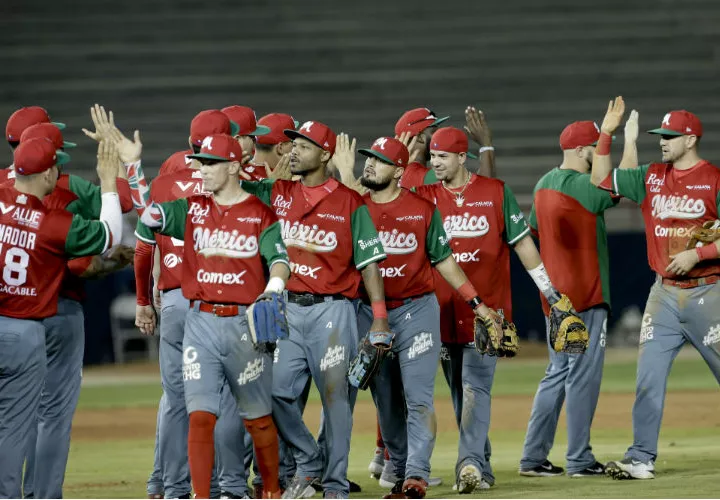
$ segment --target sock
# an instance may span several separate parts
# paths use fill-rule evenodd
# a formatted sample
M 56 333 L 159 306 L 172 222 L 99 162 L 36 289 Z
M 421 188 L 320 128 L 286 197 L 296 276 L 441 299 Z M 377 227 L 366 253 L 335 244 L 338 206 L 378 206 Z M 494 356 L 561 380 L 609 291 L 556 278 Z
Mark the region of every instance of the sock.
M 245 427 L 252 437 L 258 468 L 263 481 L 264 493 L 268 494 L 280 491 L 279 478 L 279 460 L 278 437 L 277 430 L 271 415 L 267 415 L 256 419 L 248 420 L 244 420 Z
M 196 498 L 209 498 L 212 472 L 214 464 L 214 429 L 217 418 L 214 414 L 202 411 L 195 411 L 190 414 L 189 419 L 188 448 L 188 459 L 192 483 Z
M 377 420 L 376 441 L 376 447 L 381 448 L 385 448 L 384 442 L 382 436 L 380 427 L 379 420 Z

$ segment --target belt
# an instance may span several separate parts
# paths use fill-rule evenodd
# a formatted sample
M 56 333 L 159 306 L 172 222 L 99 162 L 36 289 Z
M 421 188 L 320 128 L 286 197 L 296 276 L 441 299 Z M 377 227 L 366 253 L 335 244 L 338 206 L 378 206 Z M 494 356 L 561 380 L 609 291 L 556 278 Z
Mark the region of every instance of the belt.
M 288 302 L 303 306 L 309 306 L 317 304 L 339 300 L 345 300 L 348 298 L 340 294 L 323 295 L 308 293 L 297 293 L 288 291 Z
M 219 317 L 230 317 L 240 315 L 240 308 L 246 307 L 242 305 L 232 304 L 214 304 L 202 301 L 191 300 L 189 304 L 191 309 L 194 308 L 195 304 L 198 304 L 198 309 L 199 311 L 213 314 Z
M 676 287 L 685 289 L 690 288 L 694 288 L 700 286 L 713 284 L 720 281 L 720 275 L 712 275 L 710 276 L 702 277 L 683 280 L 675 280 L 668 278 L 662 278 L 662 284 Z
M 391 310 L 396 309 L 402 306 L 425 297 L 433 293 L 434 292 L 430 292 L 422 294 L 402 299 L 386 299 L 386 309 Z M 372 306 L 364 297 L 363 303 L 368 306 Z

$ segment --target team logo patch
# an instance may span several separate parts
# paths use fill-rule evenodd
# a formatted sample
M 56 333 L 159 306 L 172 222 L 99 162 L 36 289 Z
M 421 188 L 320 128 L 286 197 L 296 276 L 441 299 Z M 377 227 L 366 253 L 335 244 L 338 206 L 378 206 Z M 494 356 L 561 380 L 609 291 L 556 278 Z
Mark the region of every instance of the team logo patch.
M 408 264 L 404 264 L 398 267 L 388 266 L 387 267 L 381 266 L 379 267 L 381 274 L 382 278 L 392 278 L 405 277 L 404 271 Z
M 183 381 L 194 380 L 201 380 L 201 366 L 199 362 L 196 362 L 198 355 L 195 347 L 189 346 L 183 350 Z
M 705 202 L 701 199 L 696 199 L 688 197 L 688 195 L 678 196 L 658 195 L 653 196 L 651 201 L 652 211 L 652 216 L 661 220 L 668 219 L 694 219 L 702 217 L 706 211 Z
M 641 326 L 639 342 L 641 344 L 653 339 L 654 326 L 652 326 L 652 317 L 648 312 L 643 315 Z
M 394 229 L 391 231 L 379 231 L 378 236 L 387 255 L 400 255 L 413 253 L 418 247 L 418 241 L 415 233 L 405 233 Z
M 443 226 L 447 234 L 452 238 L 471 238 L 486 235 L 489 231 L 489 223 L 485 215 L 480 216 L 472 215 L 466 212 L 462 215 L 449 215 L 444 218 Z
M 194 248 L 197 253 L 206 257 L 213 256 L 222 256 L 232 258 L 251 258 L 258 254 L 258 241 L 255 235 L 249 235 L 240 234 L 238 230 L 228 231 L 215 229 L 211 232 L 208 228 L 195 227 L 193 231 Z
M 450 355 L 448 350 L 446 346 L 442 345 L 440 351 L 440 357 L 441 361 L 450 361 Z
M 703 339 L 703 345 L 710 346 L 716 344 L 720 342 L 720 323 L 717 326 L 711 327 L 707 335 Z
M 169 253 L 163 258 L 163 262 L 166 268 L 171 269 L 175 268 L 178 264 L 182 263 L 182 258 L 174 253 Z
M 325 371 L 339 365 L 345 361 L 345 346 L 330 346 L 327 351 L 325 355 L 320 362 L 320 367 L 321 371 Z
M 261 357 L 251 361 L 249 361 L 245 369 L 239 376 L 237 381 L 240 386 L 250 383 L 258 379 L 261 375 L 264 369 L 264 359 Z
M 434 343 L 432 339 L 432 334 L 427 332 L 423 332 L 414 336 L 414 340 L 412 345 L 408 351 L 408 358 L 412 359 L 423 354 L 433 347 Z

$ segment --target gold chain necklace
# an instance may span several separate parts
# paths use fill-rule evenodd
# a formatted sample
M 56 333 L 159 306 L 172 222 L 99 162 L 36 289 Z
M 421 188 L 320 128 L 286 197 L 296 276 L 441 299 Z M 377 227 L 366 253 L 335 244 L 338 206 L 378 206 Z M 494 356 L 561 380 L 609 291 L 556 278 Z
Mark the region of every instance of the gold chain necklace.
M 467 188 L 471 179 L 472 175 L 466 171 L 468 176 L 460 191 L 456 192 L 447 187 L 445 181 L 441 183 L 444 189 L 455 196 L 455 202 L 457 207 L 459 208 L 463 206 L 465 201 L 463 194 Z

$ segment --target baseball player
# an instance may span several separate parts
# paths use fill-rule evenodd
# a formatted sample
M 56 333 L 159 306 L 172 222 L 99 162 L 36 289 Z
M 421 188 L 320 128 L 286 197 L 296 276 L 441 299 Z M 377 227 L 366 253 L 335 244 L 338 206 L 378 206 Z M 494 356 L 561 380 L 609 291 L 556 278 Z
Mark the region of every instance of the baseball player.
M 179 151 L 173 154 L 165 160 L 161 166 L 158 175 L 165 175 L 189 167 L 192 162 L 188 155 L 199 153 L 203 139 L 209 135 L 218 134 L 225 134 L 234 135 L 238 133 L 239 127 L 236 123 L 230 120 L 227 115 L 219 110 L 213 109 L 202 111 L 195 116 L 191 122 L 190 129 L 190 134 L 188 141 L 190 149 Z
M 0 448 L 0 498 L 21 498 L 21 475 L 31 429 L 37 422 L 36 417 L 46 373 L 45 325 L 43 320 L 57 314 L 58 296 L 68 257 L 101 254 L 121 239 L 122 221 L 115 179 L 117 171 L 117 153 L 112 144 L 103 141 L 98 150 L 98 172 L 103 193 L 100 221 L 89 221 L 64 210 L 46 208 L 41 200 L 55 188 L 58 176 L 58 165 L 67 162 L 68 158 L 63 152 L 58 152 L 53 142 L 46 138 L 33 138 L 19 145 L 14 153 L 15 178 L 13 186 L 0 189 L 0 228 L 2 232 L 0 254 L 3 270 L 0 285 L 0 359 L 0 411 Z
M 179 239 L 192 235 L 193 247 L 183 246 L 183 277 L 195 277 L 182 282 L 183 295 L 190 301 L 183 342 L 183 374 L 186 404 L 189 415 L 188 453 L 193 487 L 198 498 L 208 498 L 214 458 L 214 427 L 220 407 L 222 385 L 227 381 L 242 413 L 246 429 L 252 436 L 265 489 L 264 497 L 279 498 L 277 432 L 272 418 L 270 353 L 254 343 L 245 314 L 246 309 L 259 297 L 282 292 L 291 271 L 275 214 L 256 198 L 243 191 L 237 180 L 243 155 L 240 144 L 230 135 L 218 134 L 205 138 L 200 153 L 191 156 L 202 163 L 201 172 L 203 185 L 212 195 L 200 194 L 160 204 L 153 202 L 140 213 L 143 223 L 151 229 Z M 269 272 L 270 279 L 263 291 L 264 272 Z
M 513 248 L 539 289 L 552 305 L 563 299 L 552 284 L 530 235 L 530 230 L 511 190 L 502 181 L 472 174 L 465 167 L 468 140 L 464 132 L 451 126 L 436 130 L 430 141 L 431 165 L 440 182 L 417 188 L 418 194 L 435 203 L 440 211 L 454 257 L 488 306 L 512 322 L 509 251 Z M 437 279 L 436 292 L 440 304 L 442 341 L 441 362 L 446 379 L 450 388 L 460 434 L 459 453 L 456 471 L 458 493 L 470 493 L 477 488 L 488 489 L 495 481 L 489 462 L 490 444 L 487 438 L 490 415 L 490 394 L 497 360 L 496 356 L 482 356 L 473 345 L 473 314 L 462 297 L 443 280 Z
M 255 111 L 251 108 L 246 106 L 232 105 L 222 109 L 222 112 L 232 121 L 238 125 L 238 131 L 233 135 L 238 141 L 243 149 L 245 156 L 243 159 L 243 171 L 247 173 L 251 178 L 256 180 L 267 178 L 267 173 L 263 165 L 254 164 L 250 162 L 255 153 L 255 144 L 258 137 L 266 135 L 270 133 L 270 128 L 263 125 L 258 125 Z
M 698 350 L 716 378 L 720 382 L 720 328 L 718 324 L 720 266 L 717 241 L 698 248 L 688 244 L 696 227 L 713 224 L 718 219 L 720 194 L 720 170 L 699 156 L 698 144 L 703 134 L 703 127 L 698 117 L 685 110 L 671 111 L 664 116 L 660 127 L 649 132 L 660 136 L 662 163 L 652 163 L 628 169 L 612 169 L 609 153 L 613 133 L 621 122 L 625 107 L 622 97 L 617 97 L 609 106 L 601 127 L 601 133 L 592 166 L 592 181 L 595 185 L 640 204 L 644 219 L 650 267 L 657 273 L 657 278 L 650 291 L 642 322 L 637 373 L 637 389 L 633 412 L 633 427 L 634 441 L 623 459 L 606 464 L 606 473 L 617 479 L 651 479 L 655 477 L 655 462 L 667 380 L 674 358 L 687 341 Z
M 579 312 L 590 334 L 589 346 L 585 354 L 569 354 L 555 351 L 548 342 L 550 363 L 536 393 L 527 431 L 519 472 L 523 476 L 545 477 L 561 475 L 566 471 L 547 460 L 552 447 L 562 405 L 566 402 L 568 435 L 567 474 L 572 478 L 604 475 L 604 466 L 595 459 L 590 444 L 590 430 L 600 391 L 605 349 L 607 317 L 610 306 L 609 287 L 609 263 L 604 211 L 614 206 L 619 199 L 595 188 L 590 181 L 589 171 L 596 145 L 600 135 L 599 127 L 592 121 L 579 121 L 566 126 L 560 136 L 560 146 L 563 151 L 563 163 L 539 179 L 534 191 L 534 200 L 529 222 L 539 238 L 541 257 L 553 282 L 566 292 Z M 544 313 L 549 314 L 548 302 L 541 296 Z
M 297 130 L 285 130 L 286 135 L 294 141 L 289 163 L 292 174 L 301 176 L 300 182 L 280 180 L 275 181 L 243 182 L 243 186 L 272 206 L 279 218 L 292 263 L 293 274 L 288 284 L 288 315 L 290 338 L 279 343 L 274 371 L 273 394 L 274 414 L 280 433 L 293 449 L 298 471 L 283 495 L 287 498 L 301 498 L 313 493 L 312 483 L 321 477 L 325 498 L 346 498 L 349 493 L 347 470 L 352 421 L 351 396 L 346 376 L 350 360 L 355 356 L 358 340 L 356 314 L 351 300 L 357 298 L 361 276 L 373 307 L 374 318 L 371 327 L 372 331 L 388 331 L 387 314 L 384 301 L 382 278 L 377 263 L 386 257 L 367 209 L 360 195 L 330 177 L 327 164 L 335 151 L 336 137 L 333 131 L 321 122 L 307 121 Z M 297 402 L 310 376 L 319 389 L 324 409 L 326 444 L 324 455 L 305 424 Z
M 433 398 L 436 369 L 440 353 L 440 309 L 434 293 L 432 267 L 470 302 L 474 303 L 475 314 L 482 318 L 490 313 L 454 259 L 439 211 L 434 204 L 417 195 L 399 187 L 398 182 L 409 159 L 408 149 L 399 140 L 383 137 L 376 140 L 370 149 L 359 149 L 367 158 L 361 182 L 370 191 L 364 198 L 388 258 L 379 264 L 384 283 L 390 326 L 395 335 L 392 344 L 393 359 L 386 362 L 370 385 L 377 408 L 384 441 L 395 468 L 394 473 L 399 478 L 389 497 L 425 498 L 430 473 L 430 458 L 434 446 L 436 425 Z M 371 308 L 363 302 L 358 313 L 360 331 L 366 330 L 372 318 Z M 341 134 L 339 149 L 350 150 L 347 136 Z

